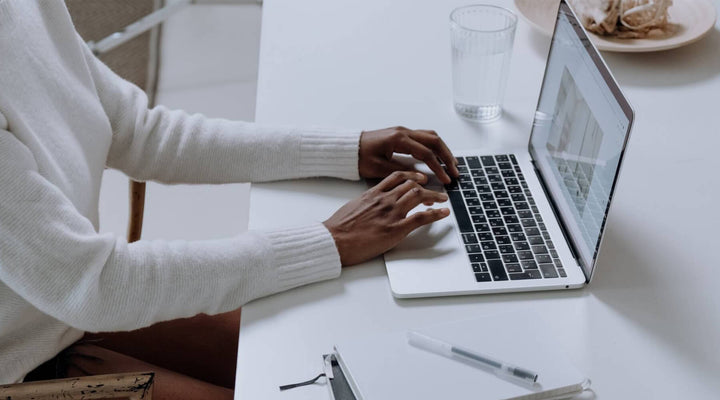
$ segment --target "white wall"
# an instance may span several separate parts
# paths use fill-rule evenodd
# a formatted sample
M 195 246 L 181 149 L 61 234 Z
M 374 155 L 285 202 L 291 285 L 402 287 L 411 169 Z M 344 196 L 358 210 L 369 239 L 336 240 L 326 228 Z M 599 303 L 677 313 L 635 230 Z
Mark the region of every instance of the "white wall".
M 253 121 L 254 115 L 261 14 L 261 7 L 257 5 L 194 5 L 171 17 L 164 27 L 161 47 L 162 55 L 158 96 L 157 103 L 173 108 L 180 108 L 193 113 L 198 112 L 209 116 Z M 249 184 L 215 185 L 162 185 L 148 182 L 146 198 L 143 239 L 206 239 L 230 236 L 247 229 L 249 197 Z M 100 231 L 125 236 L 128 217 L 128 178 L 116 171 L 106 169 L 100 199 Z

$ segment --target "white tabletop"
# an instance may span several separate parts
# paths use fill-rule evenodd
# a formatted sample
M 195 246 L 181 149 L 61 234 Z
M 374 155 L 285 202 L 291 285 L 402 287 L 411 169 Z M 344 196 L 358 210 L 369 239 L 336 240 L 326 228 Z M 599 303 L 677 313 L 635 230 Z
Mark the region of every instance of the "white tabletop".
M 235 399 L 324 399 L 328 390 L 321 384 L 279 393 L 277 386 L 307 379 L 321 371 L 321 357 L 340 339 L 507 311 L 531 310 L 548 322 L 550 333 L 557 338 L 557 352 L 564 352 L 591 379 L 598 398 L 707 399 L 720 397 L 720 267 L 719 247 L 720 147 L 720 29 L 718 25 L 704 40 L 684 48 L 652 54 L 603 54 L 638 115 L 611 214 L 595 280 L 584 289 L 571 291 L 401 300 L 392 298 L 381 258 L 343 271 L 340 279 L 308 286 L 252 302 L 243 308 Z M 526 145 L 550 39 L 534 31 L 520 18 L 502 121 L 479 127 L 460 120 L 451 107 L 448 13 L 468 0 L 266 0 L 264 4 L 256 121 L 372 129 L 395 125 L 438 130 L 452 148 L 485 148 L 490 152 L 499 146 Z M 326 179 L 252 185 L 250 228 L 272 228 L 324 220 L 339 206 L 364 190 L 363 184 Z M 534 329 L 519 321 L 517 328 L 531 336 Z

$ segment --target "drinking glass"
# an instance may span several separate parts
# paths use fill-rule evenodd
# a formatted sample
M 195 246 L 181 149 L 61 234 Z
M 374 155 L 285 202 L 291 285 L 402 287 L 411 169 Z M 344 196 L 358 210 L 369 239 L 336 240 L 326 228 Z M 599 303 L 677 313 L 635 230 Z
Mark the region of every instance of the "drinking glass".
M 491 122 L 500 118 L 502 111 L 502 105 L 518 16 L 505 8 L 489 5 L 469 5 L 452 10 L 450 21 L 452 57 L 453 93 L 454 108 L 460 116 L 478 122 Z

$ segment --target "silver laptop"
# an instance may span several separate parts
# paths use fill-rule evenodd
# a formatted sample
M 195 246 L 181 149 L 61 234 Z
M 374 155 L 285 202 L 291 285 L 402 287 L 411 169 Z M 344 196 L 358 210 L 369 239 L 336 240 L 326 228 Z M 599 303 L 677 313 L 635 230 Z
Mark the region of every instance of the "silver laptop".
M 561 1 L 527 152 L 485 155 L 480 151 L 456 151 L 462 177 L 443 188 L 448 193 L 451 216 L 414 232 L 384 257 L 392 291 L 396 297 L 419 297 L 578 288 L 589 282 L 593 275 L 612 197 L 633 120 L 633 111 L 601 57 L 566 2 Z

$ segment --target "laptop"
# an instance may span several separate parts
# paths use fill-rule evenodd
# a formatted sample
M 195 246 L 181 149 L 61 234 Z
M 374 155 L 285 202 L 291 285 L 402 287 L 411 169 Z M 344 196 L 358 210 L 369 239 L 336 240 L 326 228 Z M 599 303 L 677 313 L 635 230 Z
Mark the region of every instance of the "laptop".
M 414 232 L 384 256 L 392 293 L 397 297 L 421 297 L 579 288 L 590 282 L 594 273 L 611 201 L 634 117 L 633 111 L 603 60 L 565 0 L 560 4 L 528 148 L 516 153 L 485 154 L 481 151 L 456 151 L 461 177 L 453 183 L 439 188 L 448 194 L 451 216 Z

